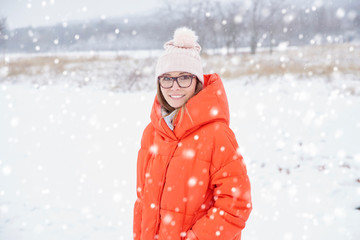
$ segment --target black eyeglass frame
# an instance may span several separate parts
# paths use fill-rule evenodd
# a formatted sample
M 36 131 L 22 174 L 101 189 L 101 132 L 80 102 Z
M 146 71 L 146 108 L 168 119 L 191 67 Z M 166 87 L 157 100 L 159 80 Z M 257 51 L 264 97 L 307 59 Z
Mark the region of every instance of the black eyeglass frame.
M 187 88 L 191 86 L 192 82 L 193 79 L 196 78 L 196 75 L 190 74 L 185 74 L 187 75 L 183 75 L 176 77 L 164 76 L 160 76 L 158 77 L 158 81 L 161 87 L 165 89 L 169 89 L 173 87 L 175 81 L 176 81 L 179 87 L 182 88 Z M 187 86 L 186 87 L 182 87 L 179 83 L 178 78 L 183 77 L 185 76 L 189 76 L 191 77 L 190 84 Z M 172 83 L 170 87 L 163 87 L 161 84 L 161 83 L 160 79 L 166 77 L 172 79 Z

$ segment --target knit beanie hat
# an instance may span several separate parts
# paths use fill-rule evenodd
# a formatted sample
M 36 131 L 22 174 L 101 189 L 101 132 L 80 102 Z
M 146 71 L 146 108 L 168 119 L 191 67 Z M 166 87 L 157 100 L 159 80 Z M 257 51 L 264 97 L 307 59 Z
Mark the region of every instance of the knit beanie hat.
M 158 60 L 156 68 L 156 77 L 160 76 L 165 73 L 176 71 L 187 72 L 196 75 L 199 80 L 204 84 L 203 71 L 200 55 L 201 47 L 197 42 L 198 37 L 194 34 L 196 33 L 189 28 L 184 27 L 176 29 L 174 33 L 173 39 L 169 41 L 164 44 L 165 51 Z

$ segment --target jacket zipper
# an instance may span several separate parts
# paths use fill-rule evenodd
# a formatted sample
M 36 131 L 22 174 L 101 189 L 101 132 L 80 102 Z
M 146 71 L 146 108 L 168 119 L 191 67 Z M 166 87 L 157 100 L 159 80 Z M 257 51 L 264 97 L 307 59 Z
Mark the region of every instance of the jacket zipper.
M 160 214 L 161 200 L 164 188 L 165 183 L 165 179 L 168 168 L 169 165 L 172 157 L 178 147 L 178 145 L 180 141 L 180 139 L 179 139 L 174 149 L 171 153 L 169 159 L 167 160 L 166 167 L 163 174 L 162 179 L 162 185 L 161 189 L 159 193 L 158 200 L 157 202 L 159 203 L 158 208 L 158 210 L 156 222 L 154 236 L 155 236 L 159 233 L 160 225 Z

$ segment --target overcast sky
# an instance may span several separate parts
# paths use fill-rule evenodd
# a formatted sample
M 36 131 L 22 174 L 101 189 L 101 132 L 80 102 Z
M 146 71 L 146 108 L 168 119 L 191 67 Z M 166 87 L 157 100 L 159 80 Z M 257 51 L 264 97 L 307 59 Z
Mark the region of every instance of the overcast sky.
M 112 17 L 127 14 L 143 12 L 156 8 L 161 4 L 162 0 L 0 0 L 0 17 L 6 17 L 8 26 L 11 29 L 19 27 L 34 26 L 51 25 L 55 23 L 74 20 L 81 20 L 93 18 Z
M 133 13 L 139 13 L 148 11 L 160 7 L 164 2 L 164 0 L 0 0 L 0 17 L 6 17 L 8 26 L 11 29 L 19 27 L 35 26 L 52 25 L 56 23 L 60 23 L 75 20 L 83 20 L 107 18 L 124 15 L 124 14 L 129 15 Z M 353 1 L 360 1 L 360 0 L 288 0 L 292 3 L 297 5 L 314 6 L 318 7 L 327 4 L 338 2 L 342 7 Z M 253 0 L 238 0 L 244 2 Z M 221 0 L 224 1 L 231 1 L 229 0 Z

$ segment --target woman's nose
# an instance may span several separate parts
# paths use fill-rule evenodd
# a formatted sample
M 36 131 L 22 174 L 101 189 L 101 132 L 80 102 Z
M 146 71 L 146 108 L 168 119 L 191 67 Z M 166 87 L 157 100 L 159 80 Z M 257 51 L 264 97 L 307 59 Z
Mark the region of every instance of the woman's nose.
M 180 87 L 177 82 L 178 81 L 174 81 L 172 88 L 173 90 L 180 89 Z

